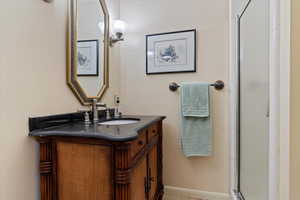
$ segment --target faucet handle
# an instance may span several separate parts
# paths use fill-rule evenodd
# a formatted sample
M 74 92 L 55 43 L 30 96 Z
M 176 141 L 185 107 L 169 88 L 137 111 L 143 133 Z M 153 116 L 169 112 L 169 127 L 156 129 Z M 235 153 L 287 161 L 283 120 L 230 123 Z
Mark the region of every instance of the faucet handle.
M 98 102 L 97 99 L 93 99 L 93 101 L 92 106 L 97 107 L 107 107 L 105 103 Z
M 100 107 L 107 108 L 107 105 L 104 103 L 98 103 L 97 102 L 96 107 Z
M 79 109 L 78 112 L 84 114 L 84 123 L 87 125 L 89 125 L 91 122 L 90 123 L 89 112 L 92 110 L 88 109 Z
M 80 113 L 84 113 L 92 111 L 88 108 L 86 109 L 78 109 L 79 114 Z
M 85 125 L 87 125 L 91 124 L 90 118 L 88 112 L 84 112 L 84 121 Z
M 106 108 L 106 118 L 107 120 L 111 119 L 110 110 L 109 108 Z

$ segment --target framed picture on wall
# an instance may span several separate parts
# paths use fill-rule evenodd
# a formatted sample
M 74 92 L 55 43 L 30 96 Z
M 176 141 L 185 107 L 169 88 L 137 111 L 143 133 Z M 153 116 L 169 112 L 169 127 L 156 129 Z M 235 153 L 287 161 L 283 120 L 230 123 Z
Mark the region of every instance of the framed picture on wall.
M 81 40 L 77 42 L 77 75 L 80 76 L 99 76 L 99 66 L 98 68 L 99 60 L 99 41 L 97 40 Z
M 196 31 L 194 28 L 193 30 L 189 30 L 156 34 L 146 35 L 146 74 L 150 75 L 151 74 L 176 73 L 192 72 L 196 72 Z

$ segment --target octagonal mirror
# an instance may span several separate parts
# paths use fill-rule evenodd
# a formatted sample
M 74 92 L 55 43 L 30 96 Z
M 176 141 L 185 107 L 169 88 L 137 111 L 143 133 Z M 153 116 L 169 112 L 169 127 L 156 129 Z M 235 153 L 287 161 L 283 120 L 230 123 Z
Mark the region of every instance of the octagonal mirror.
M 109 15 L 105 0 L 69 0 L 68 34 L 68 51 L 67 80 L 68 84 L 76 96 L 83 105 L 90 105 L 94 99 L 100 101 L 108 87 L 108 64 L 109 32 Z

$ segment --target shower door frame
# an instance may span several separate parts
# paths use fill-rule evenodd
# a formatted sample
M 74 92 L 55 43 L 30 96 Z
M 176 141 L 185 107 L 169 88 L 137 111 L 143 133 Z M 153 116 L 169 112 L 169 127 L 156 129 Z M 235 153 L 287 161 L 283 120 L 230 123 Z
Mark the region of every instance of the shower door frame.
M 290 10 L 291 4 L 290 0 L 269 0 L 270 8 L 270 44 L 269 69 L 270 87 L 270 107 L 269 154 L 269 200 L 284 200 L 289 199 L 289 119 L 290 113 L 289 109 L 290 95 L 289 91 L 290 85 L 290 27 L 291 21 L 290 16 L 291 12 Z M 230 99 L 229 103 L 230 111 L 230 153 L 230 175 L 230 186 L 231 196 L 236 200 L 243 199 L 239 189 L 239 137 L 239 58 L 239 21 L 240 17 L 252 0 L 249 0 L 240 12 L 234 11 L 234 4 L 237 0 L 230 0 L 230 63 Z
M 237 15 L 237 73 L 238 77 L 237 82 L 237 121 L 238 119 L 236 130 L 237 128 L 237 133 L 236 138 L 237 142 L 236 146 L 237 160 L 236 166 L 237 170 L 237 187 L 236 192 L 239 199 L 243 200 L 247 200 L 241 191 L 241 86 L 241 77 L 240 79 L 241 71 L 241 21 L 243 17 L 251 3 L 252 3 L 256 0 L 248 0 L 248 1 L 245 5 L 240 14 Z M 270 158 L 268 162 L 269 167 L 268 180 L 268 186 L 271 182 L 275 181 L 271 178 L 270 167 L 271 162 Z M 270 119 L 268 116 L 268 126 L 270 126 Z M 271 199 L 269 196 L 270 196 L 270 192 L 268 190 L 268 198 Z M 268 153 L 269 155 L 269 159 L 270 157 L 270 149 L 271 151 L 270 147 Z M 269 91 L 270 89 L 270 80 L 268 83 L 269 87 Z M 266 67 L 270 68 L 270 64 Z M 268 95 L 270 96 L 270 90 Z M 269 47 L 269 52 L 270 50 L 270 45 Z M 271 72 L 269 72 L 268 77 L 270 73 Z M 269 189 L 270 191 L 270 187 L 268 187 Z M 270 110 L 270 108 L 267 109 Z M 269 133 L 271 132 L 270 130 Z
M 236 125 L 237 133 L 236 138 L 237 142 L 236 145 L 237 161 L 236 165 L 237 171 L 237 185 L 236 192 L 239 199 L 244 200 L 245 200 L 245 198 L 242 193 L 241 190 L 241 120 L 241 80 L 240 76 L 241 70 L 241 21 L 242 18 L 249 6 L 252 2 L 252 0 L 248 0 L 248 1 L 245 6 L 242 10 L 240 14 L 237 15 L 237 77 L 237 120 L 238 120 Z

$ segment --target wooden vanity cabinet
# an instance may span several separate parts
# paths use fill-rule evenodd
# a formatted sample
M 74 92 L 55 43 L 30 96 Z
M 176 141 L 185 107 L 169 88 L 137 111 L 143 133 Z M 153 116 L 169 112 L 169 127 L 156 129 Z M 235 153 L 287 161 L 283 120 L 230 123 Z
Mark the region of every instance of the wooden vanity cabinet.
M 37 137 L 40 145 L 41 200 L 161 200 L 163 195 L 162 166 L 162 122 L 160 121 L 140 131 L 139 136 L 136 140 L 125 142 L 111 142 L 107 140 L 69 137 Z

